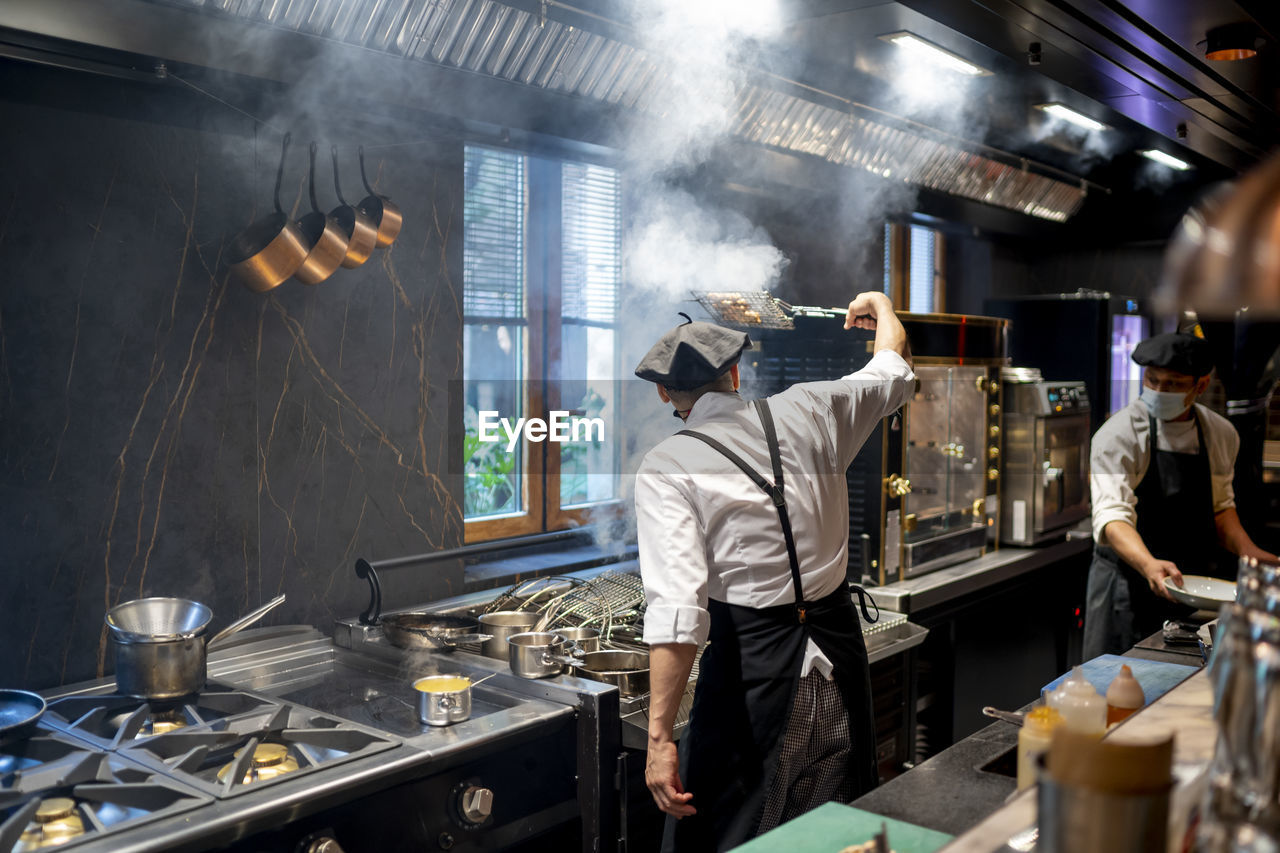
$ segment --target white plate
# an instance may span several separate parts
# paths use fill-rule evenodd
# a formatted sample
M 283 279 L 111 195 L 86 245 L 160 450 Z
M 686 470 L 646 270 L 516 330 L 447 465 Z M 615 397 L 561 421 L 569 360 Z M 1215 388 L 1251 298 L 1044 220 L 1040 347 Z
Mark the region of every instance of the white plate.
M 1174 584 L 1171 578 L 1165 578 L 1164 585 L 1175 600 L 1192 607 L 1208 610 L 1218 610 L 1223 604 L 1236 601 L 1236 583 L 1211 577 L 1192 575 L 1183 575 L 1184 586 L 1180 588 Z

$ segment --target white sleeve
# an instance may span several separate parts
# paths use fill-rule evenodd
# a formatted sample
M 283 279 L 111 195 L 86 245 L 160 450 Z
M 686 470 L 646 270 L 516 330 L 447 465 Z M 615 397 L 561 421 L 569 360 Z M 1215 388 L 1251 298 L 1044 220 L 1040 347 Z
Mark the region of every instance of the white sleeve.
M 1092 523 L 1094 542 L 1100 545 L 1107 545 L 1103 529 L 1112 521 L 1123 521 L 1135 526 L 1137 521 L 1135 490 L 1144 473 L 1149 454 L 1141 452 L 1140 441 L 1125 411 L 1121 410 L 1096 433 L 1091 444 L 1090 459 L 1090 477 L 1092 508 Z
M 864 368 L 835 381 L 802 383 L 783 393 L 798 393 L 822 402 L 830 408 L 836 428 L 836 450 L 843 467 L 847 467 L 880 420 L 903 406 L 914 393 L 915 375 L 904 359 L 896 352 L 886 350 L 876 353 Z
M 643 640 L 647 643 L 676 643 L 701 645 L 708 637 L 710 621 L 707 606 L 708 571 L 702 526 L 694 508 L 672 476 L 643 466 L 636 475 L 635 496 L 639 561 L 646 600 Z
M 1224 428 L 1214 428 L 1206 438 L 1206 442 L 1209 446 L 1211 469 L 1211 477 L 1213 500 L 1213 513 L 1217 513 L 1235 507 L 1233 484 L 1235 465 L 1240 443 L 1239 436 L 1233 425 L 1227 422 Z

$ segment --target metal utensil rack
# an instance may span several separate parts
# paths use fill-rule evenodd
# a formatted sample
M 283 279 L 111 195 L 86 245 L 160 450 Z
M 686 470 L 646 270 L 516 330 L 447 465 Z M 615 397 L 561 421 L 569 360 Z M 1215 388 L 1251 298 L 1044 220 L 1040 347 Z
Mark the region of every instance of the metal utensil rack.
M 610 641 L 616 626 L 634 624 L 640 617 L 644 608 L 643 584 L 639 576 L 631 573 L 609 571 L 586 580 L 561 576 L 539 578 L 517 583 L 486 605 L 483 612 L 488 613 L 505 610 L 522 610 L 541 614 L 537 630 L 549 630 L 566 627 L 598 627 L 603 640 Z

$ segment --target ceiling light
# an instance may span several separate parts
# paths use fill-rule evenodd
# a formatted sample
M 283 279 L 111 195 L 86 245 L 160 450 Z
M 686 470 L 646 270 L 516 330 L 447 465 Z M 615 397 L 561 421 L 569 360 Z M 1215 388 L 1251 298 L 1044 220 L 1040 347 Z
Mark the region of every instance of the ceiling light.
M 1251 23 L 1234 23 L 1209 30 L 1205 41 L 1205 55 L 1207 59 L 1218 61 L 1229 61 L 1245 59 L 1256 56 L 1260 40 L 1256 29 Z
M 1061 103 L 1036 104 L 1036 108 L 1054 117 L 1063 120 L 1090 131 L 1099 131 L 1107 129 L 1106 125 L 1067 107 Z
M 1192 168 L 1191 164 L 1157 149 L 1139 150 L 1141 155 L 1153 161 L 1161 164 L 1167 167 L 1180 171 L 1186 171 Z
M 991 72 L 939 46 L 908 32 L 895 32 L 878 37 L 895 45 L 915 56 L 945 69 L 968 76 L 991 76 Z

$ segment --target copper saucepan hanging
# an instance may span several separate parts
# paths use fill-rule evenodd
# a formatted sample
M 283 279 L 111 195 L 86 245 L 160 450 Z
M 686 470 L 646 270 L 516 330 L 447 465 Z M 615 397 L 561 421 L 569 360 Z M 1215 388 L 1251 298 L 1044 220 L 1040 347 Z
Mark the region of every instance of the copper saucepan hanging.
M 247 287 L 259 293 L 273 289 L 295 273 L 307 256 L 308 246 L 300 229 L 281 208 L 279 197 L 286 155 L 291 141 L 291 134 L 286 133 L 282 143 L 281 157 L 276 177 L 274 195 L 275 212 L 254 222 L 233 238 L 229 251 L 230 267 Z
M 398 207 L 387 197 L 376 193 L 368 182 L 365 167 L 363 146 L 359 146 L 358 151 L 362 182 L 368 194 L 357 206 L 361 210 L 375 223 L 377 229 L 376 248 L 386 248 L 394 242 L 402 228 L 402 215 Z
M 312 141 L 310 148 L 309 190 L 312 212 L 299 219 L 298 225 L 310 249 L 302 264 L 294 276 L 304 284 L 313 285 L 326 280 L 335 272 L 346 257 L 348 240 L 343 228 L 336 218 L 319 209 L 315 189 L 315 167 L 318 145 Z
M 348 240 L 347 250 L 341 265 L 346 268 L 355 268 L 367 261 L 376 244 L 377 226 L 371 219 L 357 208 L 350 205 L 344 199 L 340 188 L 337 147 L 332 145 L 331 152 L 333 161 L 335 190 L 341 205 L 329 213 L 336 218 Z

